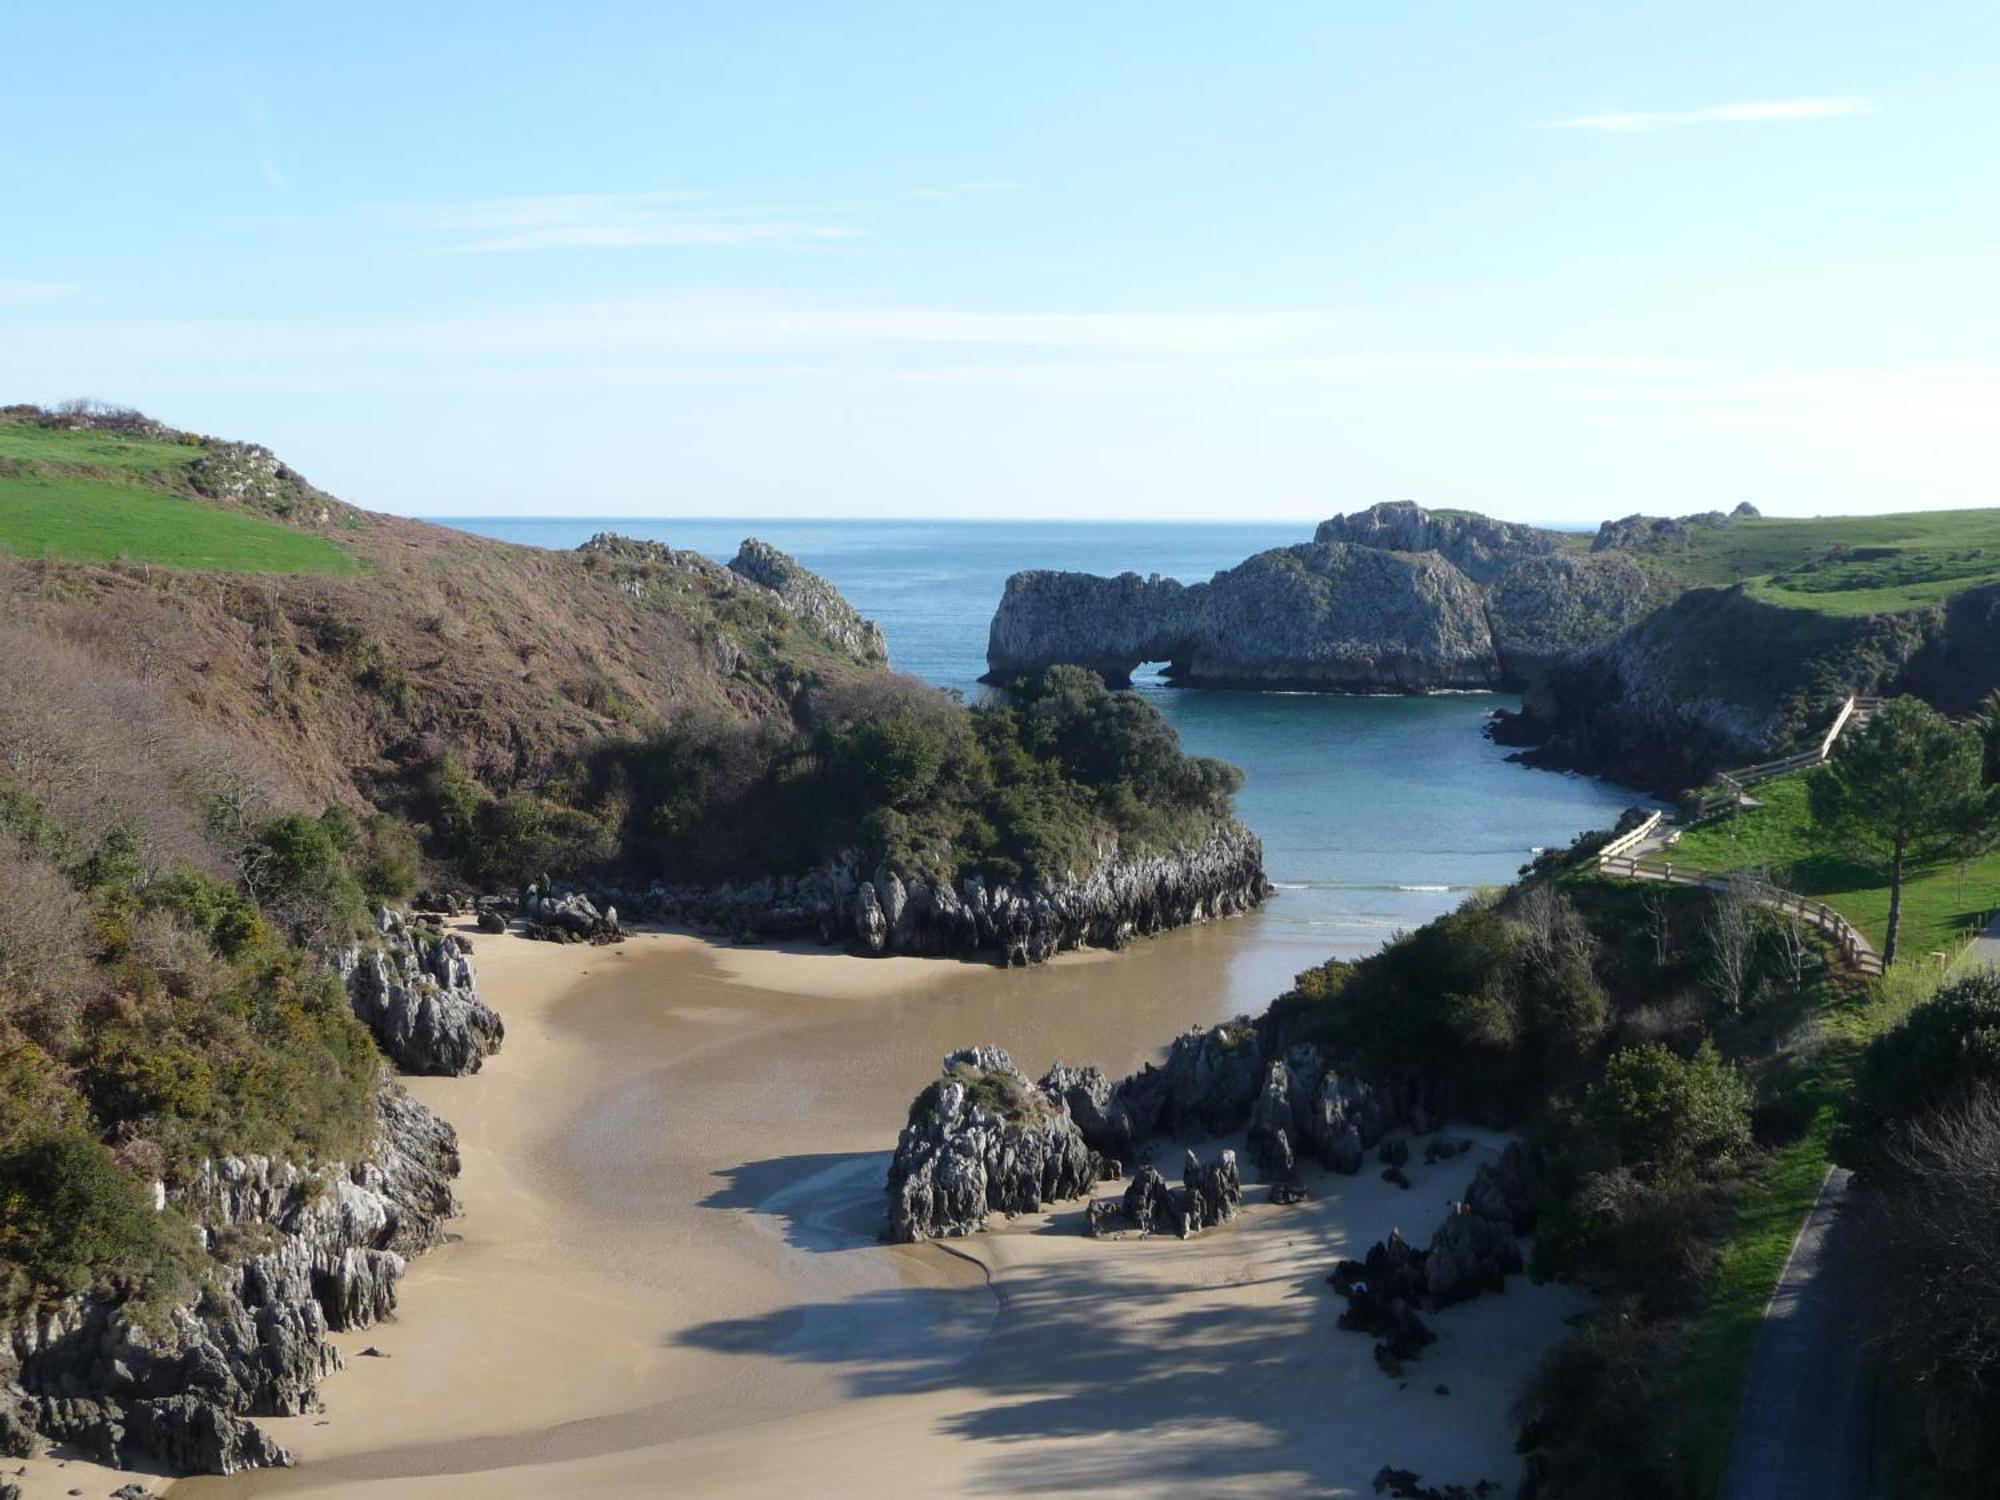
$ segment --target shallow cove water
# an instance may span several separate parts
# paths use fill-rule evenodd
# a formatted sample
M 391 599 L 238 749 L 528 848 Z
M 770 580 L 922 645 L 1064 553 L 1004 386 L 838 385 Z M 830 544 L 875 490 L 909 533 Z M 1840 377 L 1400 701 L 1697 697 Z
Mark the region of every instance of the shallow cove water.
M 1509 882 L 1536 850 L 1608 824 L 1643 795 L 1592 779 L 1533 771 L 1514 764 L 1480 732 L 1494 707 L 1518 705 L 1511 696 L 1476 694 L 1424 698 L 1222 692 L 1169 688 L 1154 665 L 1135 674 L 1135 689 L 1163 708 L 1191 752 L 1228 760 L 1246 773 L 1239 814 L 1264 840 L 1267 871 L 1280 890 L 1264 913 L 1241 922 L 1232 986 L 1241 1007 L 1261 1006 L 1300 969 L 1331 955 L 1355 956 L 1458 905 L 1475 887 Z M 971 698 L 980 695 L 987 630 L 1010 573 L 1031 568 L 1150 573 L 1199 582 L 1261 550 L 1311 539 L 1311 525 L 840 521 L 690 519 L 454 518 L 449 524 L 506 540 L 565 549 L 604 529 L 661 541 L 726 561 L 745 537 L 759 536 L 830 579 L 857 608 L 883 624 L 894 666 Z

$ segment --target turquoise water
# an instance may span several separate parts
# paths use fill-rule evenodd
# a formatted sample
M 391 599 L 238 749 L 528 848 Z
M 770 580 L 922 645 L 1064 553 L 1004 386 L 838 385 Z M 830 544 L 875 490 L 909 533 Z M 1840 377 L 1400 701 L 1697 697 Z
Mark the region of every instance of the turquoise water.
M 1134 686 L 1168 713 L 1190 751 L 1232 761 L 1247 775 L 1238 811 L 1265 842 L 1267 870 L 1280 892 L 1256 926 L 1253 993 L 1330 954 L 1354 955 L 1450 909 L 1478 886 L 1506 882 L 1542 846 L 1560 845 L 1587 828 L 1608 826 L 1625 806 L 1649 799 L 1607 783 L 1520 768 L 1480 734 L 1487 714 L 1514 699 L 1496 695 L 1350 697 L 1178 690 L 1142 673 Z M 896 667 L 972 697 L 978 694 L 988 625 L 1009 573 L 1028 567 L 1153 572 L 1195 582 L 1261 549 L 1309 538 L 1310 526 L 999 523 L 676 519 L 659 521 L 507 518 L 449 522 L 495 538 L 569 548 L 601 528 L 656 539 L 726 560 L 745 536 L 760 536 L 831 579 L 857 607 L 883 624 Z

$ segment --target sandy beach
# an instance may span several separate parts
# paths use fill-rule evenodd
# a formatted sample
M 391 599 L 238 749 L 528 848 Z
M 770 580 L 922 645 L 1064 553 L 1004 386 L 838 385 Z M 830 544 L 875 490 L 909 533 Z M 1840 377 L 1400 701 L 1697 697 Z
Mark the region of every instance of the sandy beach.
M 1523 1374 L 1583 1302 L 1572 1290 L 1527 1285 L 1438 1316 L 1439 1340 L 1400 1386 L 1374 1370 L 1368 1338 L 1336 1331 L 1330 1265 L 1397 1225 L 1425 1236 L 1484 1155 L 1412 1170 L 1408 1193 L 1375 1178 L 1310 1177 L 1311 1202 L 1278 1209 L 1254 1186 L 1242 1220 L 1192 1241 L 1084 1239 L 1080 1203 L 950 1244 L 887 1248 L 876 1241 L 886 1161 L 909 1100 L 952 1045 L 996 1041 L 1033 1073 L 1060 1058 L 1134 1067 L 1181 1028 L 1242 1010 L 1244 923 L 1167 935 L 1120 956 L 1078 955 L 1034 972 L 717 945 L 689 936 L 647 932 L 616 948 L 577 948 L 477 936 L 480 984 L 509 1023 L 505 1048 L 474 1078 L 411 1080 L 413 1090 L 461 1131 L 465 1213 L 451 1242 L 412 1264 L 395 1321 L 339 1339 L 350 1365 L 327 1385 L 324 1414 L 268 1423 L 298 1468 L 175 1483 L 176 1500 L 247 1500 L 247 1496 L 786 1495 L 801 1493 L 1362 1493 L 1381 1464 L 1409 1465 L 1434 1482 L 1515 1481 L 1508 1403 Z M 1156 1158 L 1177 1178 L 1181 1148 L 1164 1146 Z

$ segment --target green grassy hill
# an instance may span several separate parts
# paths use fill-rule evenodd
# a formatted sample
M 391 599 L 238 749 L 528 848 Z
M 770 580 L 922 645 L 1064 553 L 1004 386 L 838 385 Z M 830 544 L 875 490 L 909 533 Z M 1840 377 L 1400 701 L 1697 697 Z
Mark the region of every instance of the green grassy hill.
M 1872 516 L 1801 519 L 1747 518 L 1716 528 L 1695 528 L 1683 547 L 1669 547 L 1653 554 L 1670 575 L 1689 585 L 1747 584 L 1759 599 L 1788 607 L 1841 615 L 1863 615 L 1911 610 L 1939 602 L 1979 585 L 2000 581 L 2000 508 Z
M 1672 853 L 1676 865 L 1722 870 L 1766 870 L 1777 884 L 1826 902 L 1862 929 L 1879 948 L 1886 936 L 1889 889 L 1883 876 L 1816 842 L 1806 801 L 1806 779 L 1803 773 L 1762 783 L 1753 790 L 1759 805 L 1688 831 Z M 1919 869 L 1905 881 L 1901 948 L 1910 963 L 1925 963 L 1932 952 L 1953 953 L 1983 929 L 1991 913 L 2000 907 L 2000 853 L 1989 853 L 1962 865 L 1951 861 Z
M 358 567 L 356 559 L 335 541 L 199 498 L 197 463 L 214 452 L 212 445 L 190 438 L 162 439 L 145 433 L 54 427 L 25 415 L 0 416 L 0 546 L 18 556 L 81 562 L 128 561 L 195 570 L 285 573 L 345 573 Z

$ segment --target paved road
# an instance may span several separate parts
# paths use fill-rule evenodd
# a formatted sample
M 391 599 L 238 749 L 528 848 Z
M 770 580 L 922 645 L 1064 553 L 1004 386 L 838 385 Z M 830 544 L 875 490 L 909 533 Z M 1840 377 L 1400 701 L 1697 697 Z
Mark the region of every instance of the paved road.
M 1969 958 L 1969 963 L 2000 967 L 2000 915 L 1996 915 L 1984 934 L 1972 943 Z
M 1754 1353 L 1720 1500 L 1870 1500 L 1875 1370 L 1862 1339 L 1869 1285 L 1852 1222 L 1843 1219 L 1850 1174 L 1837 1167 L 1830 1172 L 1798 1238 L 1769 1305 Z

